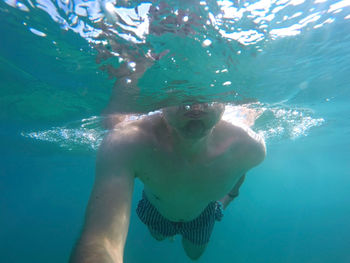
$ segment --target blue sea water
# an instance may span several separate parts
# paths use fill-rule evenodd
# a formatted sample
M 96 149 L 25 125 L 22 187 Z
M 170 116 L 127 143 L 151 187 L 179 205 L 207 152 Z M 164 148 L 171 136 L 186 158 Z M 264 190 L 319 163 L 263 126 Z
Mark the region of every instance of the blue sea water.
M 94 166 L 96 150 L 104 133 L 101 114 L 104 110 L 148 112 L 164 106 L 185 103 L 190 99 L 225 101 L 231 105 L 240 104 L 261 113 L 252 129 L 266 137 L 268 154 L 264 163 L 249 172 L 239 196 L 225 212 L 224 220 L 216 225 L 209 246 L 199 262 L 250 263 L 305 262 L 309 263 L 350 262 L 350 135 L 350 1 L 315 0 L 237 1 L 167 1 L 167 8 L 159 1 L 82 1 L 57 0 L 21 1 L 1 0 L 0 5 L 0 157 L 0 241 L 1 263 L 30 262 L 67 262 L 72 248 L 81 230 L 85 209 L 94 180 Z M 139 221 L 133 209 L 128 239 L 125 250 L 125 263 L 162 262 L 189 262 L 181 247 L 180 240 L 160 242 L 153 240 L 145 226 Z M 128 55 L 135 59 L 144 58 L 149 49 L 156 54 L 166 53 L 139 80 L 139 90 L 128 93 L 117 81 L 125 77 L 106 71 L 107 66 L 122 67 Z M 150 5 L 157 7 L 164 13 L 146 24 Z M 141 194 L 142 186 L 138 181 L 135 188 L 133 203 L 134 209 Z M 168 16 L 180 17 L 181 22 L 160 22 Z M 124 98 L 116 104 L 110 103 L 110 96 Z M 127 55 L 123 55 L 114 41 L 125 47 Z M 185 10 L 187 15 L 181 16 L 175 10 Z M 233 119 L 228 110 L 226 118 Z

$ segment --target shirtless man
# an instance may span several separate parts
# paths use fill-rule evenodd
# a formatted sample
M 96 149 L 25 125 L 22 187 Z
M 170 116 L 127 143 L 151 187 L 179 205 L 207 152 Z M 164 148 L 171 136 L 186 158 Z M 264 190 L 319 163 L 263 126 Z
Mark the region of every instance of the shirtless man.
M 148 116 L 139 120 L 119 123 L 103 140 L 98 153 L 96 168 L 96 180 L 87 209 L 83 232 L 71 256 L 70 263 L 122 263 L 124 248 L 128 230 L 133 189 L 135 178 L 139 178 L 144 184 L 143 198 L 138 204 L 137 213 L 142 222 L 146 224 L 154 238 L 161 240 L 178 234 L 182 235 L 182 245 L 187 255 L 194 260 L 198 259 L 204 251 L 209 240 L 215 221 L 221 219 L 223 210 L 238 194 L 238 190 L 243 181 L 246 172 L 263 161 L 266 153 L 264 141 L 249 128 L 238 127 L 221 120 L 225 105 L 218 103 L 210 103 L 164 108 L 162 113 Z

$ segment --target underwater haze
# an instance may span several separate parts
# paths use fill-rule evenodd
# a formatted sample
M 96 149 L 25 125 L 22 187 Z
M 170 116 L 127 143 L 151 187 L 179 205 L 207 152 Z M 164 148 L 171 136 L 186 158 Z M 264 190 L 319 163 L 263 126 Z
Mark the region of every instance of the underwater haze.
M 106 131 L 104 124 L 106 114 L 127 113 L 136 118 L 168 106 L 200 102 L 220 101 L 227 104 L 224 119 L 233 123 L 242 119 L 237 110 L 243 107 L 258 113 L 253 129 L 266 139 L 267 157 L 263 163 L 249 172 L 238 197 L 225 212 L 223 220 L 215 226 L 208 248 L 198 262 L 247 263 L 350 263 L 350 0 L 262 0 L 258 1 L 230 0 L 129 1 L 125 0 L 0 0 L 0 241 L 0 261 L 4 263 L 31 262 L 67 263 L 70 253 L 81 231 L 85 210 L 94 181 L 96 151 Z M 135 187 L 129 233 L 125 251 L 124 263 L 190 262 L 182 249 L 180 240 L 156 242 L 136 216 L 135 208 L 143 190 L 139 181 Z

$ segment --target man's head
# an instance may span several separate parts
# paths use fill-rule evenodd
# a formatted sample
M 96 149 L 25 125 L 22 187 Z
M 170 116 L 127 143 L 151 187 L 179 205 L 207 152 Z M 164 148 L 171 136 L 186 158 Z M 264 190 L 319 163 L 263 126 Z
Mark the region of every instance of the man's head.
M 224 104 L 215 102 L 211 103 L 197 103 L 185 105 L 170 107 L 163 109 L 163 114 L 168 124 L 179 133 L 180 136 L 186 139 L 199 139 L 209 134 L 212 129 L 220 120 L 225 108 Z

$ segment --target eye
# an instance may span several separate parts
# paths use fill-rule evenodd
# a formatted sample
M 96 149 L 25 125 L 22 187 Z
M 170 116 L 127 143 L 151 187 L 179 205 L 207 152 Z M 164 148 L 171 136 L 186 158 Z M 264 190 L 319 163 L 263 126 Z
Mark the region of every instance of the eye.
M 191 106 L 189 105 L 183 105 L 179 108 L 182 110 L 186 110 L 187 111 L 191 109 Z

